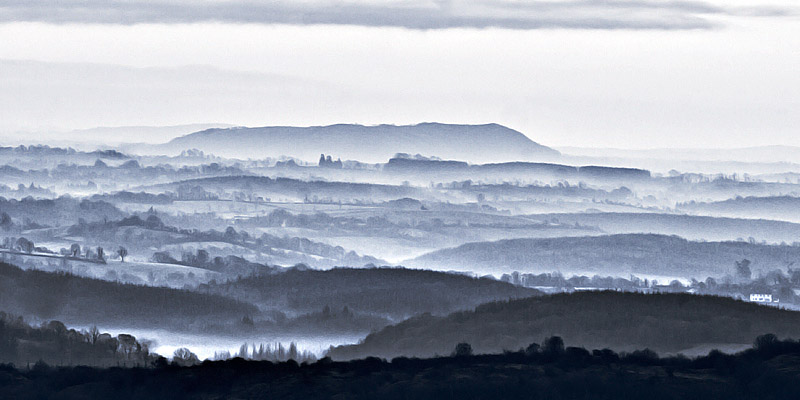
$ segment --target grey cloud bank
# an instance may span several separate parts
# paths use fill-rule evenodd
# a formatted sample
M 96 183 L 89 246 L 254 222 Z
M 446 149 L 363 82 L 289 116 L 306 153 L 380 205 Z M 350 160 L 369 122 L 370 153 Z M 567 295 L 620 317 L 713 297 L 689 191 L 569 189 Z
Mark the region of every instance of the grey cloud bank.
M 537 29 L 542 28 L 593 29 L 708 29 L 716 25 L 707 18 L 714 15 L 780 16 L 793 13 L 787 8 L 772 6 L 725 7 L 698 1 L 650 1 L 632 0 L 610 1 L 528 1 L 522 2 L 500 1 L 490 2 L 444 1 L 380 2 L 369 1 L 355 2 L 341 2 L 321 1 L 299 2 L 272 1 L 264 2 L 211 0 L 199 2 L 172 0 L 150 2 L 66 0 L 54 4 L 48 1 L 35 0 L 5 2 L 0 8 L 0 22 L 29 21 L 56 23 L 109 23 L 113 24 L 218 22 L 304 25 L 323 24 L 400 27 L 414 29 L 477 28 Z

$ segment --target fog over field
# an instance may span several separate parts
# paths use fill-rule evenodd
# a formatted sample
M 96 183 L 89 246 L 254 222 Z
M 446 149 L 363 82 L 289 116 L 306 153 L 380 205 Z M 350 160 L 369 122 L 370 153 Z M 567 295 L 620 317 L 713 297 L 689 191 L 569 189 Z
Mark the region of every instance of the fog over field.
M 787 177 L 800 172 L 793 164 L 776 164 L 772 174 L 786 174 L 786 180 L 753 175 L 671 170 L 667 174 L 640 168 L 575 163 L 576 156 L 558 152 L 498 124 L 476 125 L 419 124 L 402 127 L 342 125 L 308 128 L 215 128 L 185 135 L 158 145 L 93 149 L 35 145 L 0 148 L 0 161 L 4 175 L 0 205 L 3 239 L 0 251 L 7 275 L 0 309 L 35 323 L 55 319 L 80 329 L 96 325 L 118 335 L 125 332 L 147 342 L 151 351 L 168 357 L 183 346 L 204 359 L 237 354 L 242 346 L 290 347 L 324 358 L 330 347 L 357 343 L 367 335 L 427 312 L 442 317 L 452 312 L 467 311 L 483 303 L 551 293 L 596 290 L 703 293 L 748 300 L 751 293 L 772 294 L 771 304 L 800 309 L 800 223 L 794 211 L 800 202 L 800 182 Z M 687 348 L 715 345 L 701 340 L 682 344 Z M 490 159 L 477 155 L 491 142 Z M 374 150 L 358 147 L 357 141 L 369 141 Z M 130 298 L 130 305 L 106 300 Z
M 788 0 L 701 0 L 329 1 L 162 0 L 158 2 L 35 0 L 0 4 L 0 398 L 29 399 L 275 398 L 368 399 L 542 398 L 767 399 L 800 398 L 800 115 L 800 5 Z

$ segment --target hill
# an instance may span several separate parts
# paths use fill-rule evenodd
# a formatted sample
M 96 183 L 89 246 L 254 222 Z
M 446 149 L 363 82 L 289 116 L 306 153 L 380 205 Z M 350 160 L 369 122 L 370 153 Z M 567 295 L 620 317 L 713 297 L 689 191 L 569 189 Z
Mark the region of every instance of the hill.
M 425 312 L 444 315 L 457 310 L 470 309 L 485 302 L 538 295 L 539 291 L 515 286 L 489 278 L 475 278 L 459 274 L 399 268 L 337 268 L 325 271 L 294 268 L 282 273 L 244 278 L 224 283 L 199 286 L 198 291 L 219 294 L 244 300 L 264 308 L 273 308 L 283 311 L 301 313 L 318 311 L 327 306 L 335 310 L 346 307 L 355 312 L 384 316 L 396 320 Z
M 766 196 L 762 197 L 752 196 L 744 197 L 739 196 L 724 201 L 710 202 L 690 202 L 679 204 L 675 208 L 685 212 L 708 214 L 717 216 L 757 218 L 765 218 L 788 221 L 795 223 L 800 222 L 800 216 L 797 215 L 797 210 L 800 205 L 800 197 L 794 196 Z
M 432 159 L 425 157 L 412 157 L 408 155 L 399 155 L 390 159 L 384 166 L 383 171 L 394 174 L 444 174 L 450 179 L 508 179 L 512 176 L 527 178 L 533 176 L 540 180 L 555 179 L 612 179 L 624 181 L 639 181 L 651 178 L 650 172 L 642 169 L 599 166 L 575 166 L 547 163 L 523 162 L 519 161 L 483 164 L 471 164 L 459 161 Z
M 531 343 L 539 343 L 547 336 L 558 335 L 571 345 L 589 348 L 611 348 L 617 350 L 628 350 L 634 348 L 648 348 L 658 351 L 675 352 L 705 344 L 746 344 L 752 342 L 753 337 L 770 332 L 782 337 L 800 337 L 800 313 L 726 298 L 685 294 L 650 294 L 615 292 L 575 292 L 492 303 L 480 306 L 473 311 L 457 312 L 445 317 L 427 316 L 416 317 L 369 335 L 360 344 L 336 347 L 328 354 L 335 359 L 351 359 L 372 356 L 389 358 L 401 356 L 427 357 L 437 354 L 450 354 L 457 342 L 468 342 L 477 353 L 492 353 L 523 348 Z
M 559 213 L 530 215 L 530 219 L 596 227 L 608 233 L 614 234 L 635 233 L 657 233 L 671 235 L 676 235 L 693 240 L 699 240 L 720 241 L 754 238 L 758 241 L 764 240 L 772 243 L 791 242 L 797 241 L 800 236 L 800 224 L 782 221 L 755 219 L 733 218 L 655 213 L 633 213 L 587 212 L 585 213 Z
M 402 126 L 388 125 L 368 126 L 344 124 L 308 127 L 290 127 L 284 126 L 249 128 L 242 127 L 222 129 L 209 129 L 174 139 L 160 147 L 164 150 L 175 153 L 187 149 L 196 148 L 219 156 L 263 158 L 268 157 L 291 156 L 310 161 L 318 159 L 320 152 L 344 159 L 356 159 L 368 162 L 383 162 L 397 153 L 430 155 L 451 159 L 478 162 L 533 160 L 553 158 L 559 155 L 557 151 L 534 142 L 518 131 L 497 124 L 475 125 L 456 125 L 436 123 L 422 123 Z
M 99 324 L 185 329 L 187 325 L 235 321 L 246 315 L 254 315 L 259 311 L 252 305 L 218 296 L 160 287 L 139 286 L 79 277 L 74 275 L 36 271 L 25 271 L 7 263 L 0 263 L 0 310 L 12 313 L 44 319 L 57 319 L 69 324 L 82 325 Z
M 764 271 L 787 267 L 788 263 L 800 261 L 800 246 L 779 245 L 767 245 L 736 241 L 720 242 L 693 242 L 679 237 L 651 234 L 621 234 L 617 235 L 531 239 L 513 239 L 490 242 L 469 243 L 453 248 L 435 251 L 405 262 L 408 266 L 438 269 L 473 270 L 482 273 L 498 273 L 515 271 L 530 272 L 596 273 L 623 276 L 630 274 L 644 274 L 703 279 L 731 273 L 735 261 L 746 258 L 753 262 L 754 269 Z

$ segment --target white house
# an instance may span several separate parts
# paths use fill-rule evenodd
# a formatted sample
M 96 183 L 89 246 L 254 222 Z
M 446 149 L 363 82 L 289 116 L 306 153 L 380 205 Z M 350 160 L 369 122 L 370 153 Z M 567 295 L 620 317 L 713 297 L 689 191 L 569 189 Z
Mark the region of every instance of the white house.
M 772 295 L 770 294 L 750 294 L 750 301 L 752 302 L 756 302 L 769 303 L 773 302 Z

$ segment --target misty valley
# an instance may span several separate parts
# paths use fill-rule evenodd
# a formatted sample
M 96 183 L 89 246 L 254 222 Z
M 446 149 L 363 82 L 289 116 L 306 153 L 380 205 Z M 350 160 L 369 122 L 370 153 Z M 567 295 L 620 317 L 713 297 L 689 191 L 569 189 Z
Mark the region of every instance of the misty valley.
M 108 395 L 129 384 L 111 388 L 98 383 L 104 379 L 199 379 L 204 375 L 239 374 L 232 386 L 205 388 L 200 393 L 257 398 L 248 394 L 249 380 L 260 376 L 289 379 L 270 390 L 301 398 L 303 378 L 316 382 L 321 393 L 347 393 L 350 388 L 335 387 L 330 374 L 382 388 L 385 398 L 403 397 L 391 387 L 384 388 L 377 373 L 400 380 L 424 380 L 431 391 L 409 392 L 434 397 L 441 385 L 458 376 L 497 375 L 543 391 L 593 373 L 623 380 L 599 387 L 623 387 L 640 394 L 646 382 L 685 394 L 676 379 L 696 379 L 698 391 L 718 390 L 720 381 L 746 385 L 762 378 L 751 371 L 745 384 L 736 367 L 745 362 L 771 372 L 770 380 L 797 378 L 800 333 L 800 165 L 787 160 L 747 162 L 697 154 L 695 162 L 644 159 L 633 153 L 611 157 L 564 152 L 531 141 L 524 134 L 500 125 L 336 125 L 309 128 L 213 128 L 181 136 L 163 144 L 75 145 L 73 148 L 42 144 L 0 148 L 0 394 L 48 395 L 30 385 L 37 380 L 58 382 L 59 374 L 73 374 L 79 382 L 96 382 L 74 389 L 90 398 Z M 178 396 L 153 384 L 129 397 Z M 509 399 L 524 395 L 503 386 Z M 49 383 L 54 393 L 68 388 Z M 374 396 L 352 392 L 350 398 Z

